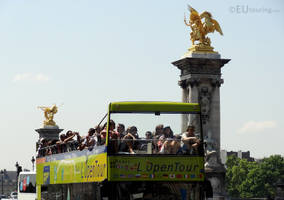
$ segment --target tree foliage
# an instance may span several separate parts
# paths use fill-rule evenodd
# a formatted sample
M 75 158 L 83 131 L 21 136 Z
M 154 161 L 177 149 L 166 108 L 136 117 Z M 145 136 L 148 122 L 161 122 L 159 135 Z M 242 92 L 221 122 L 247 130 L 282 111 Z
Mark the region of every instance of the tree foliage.
M 226 165 L 227 169 L 226 176 L 226 188 L 228 193 L 233 197 L 249 198 L 256 197 L 275 197 L 276 185 L 278 181 L 284 181 L 284 158 L 279 155 L 274 155 L 267 158 L 265 158 L 260 162 L 250 162 L 245 159 L 240 159 L 235 156 L 229 156 Z

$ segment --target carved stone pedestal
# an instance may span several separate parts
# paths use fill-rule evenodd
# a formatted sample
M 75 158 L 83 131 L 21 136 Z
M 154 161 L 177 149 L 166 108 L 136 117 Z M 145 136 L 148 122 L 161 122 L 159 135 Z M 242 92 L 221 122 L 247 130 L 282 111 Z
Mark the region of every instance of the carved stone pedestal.
M 182 102 L 200 103 L 201 107 L 203 126 L 203 132 L 204 138 L 207 143 L 207 147 L 206 151 L 208 156 L 206 164 L 206 175 L 210 182 L 213 188 L 213 194 L 215 199 L 222 199 L 225 194 L 224 185 L 225 169 L 220 160 L 220 87 L 224 80 L 221 77 L 221 68 L 231 60 L 229 59 L 222 59 L 219 53 L 187 52 L 181 59 L 171 63 L 181 71 L 179 84 L 182 89 Z M 183 115 L 182 120 L 181 131 L 184 132 L 189 124 L 194 125 L 198 128 L 200 122 L 197 116 L 189 115 Z M 200 134 L 200 130 L 196 128 L 196 134 Z
M 205 170 L 206 174 L 206 178 L 210 181 L 213 191 L 213 198 L 208 198 L 208 200 L 225 200 L 225 169 L 222 171 L 212 170 L 208 171 L 208 170 L 209 169 Z
M 59 139 L 59 133 L 64 130 L 63 129 L 59 129 L 59 127 L 57 126 L 45 126 L 42 128 L 34 130 L 39 133 L 39 141 L 42 137 L 43 138 L 48 140 Z
M 210 199 L 215 200 L 224 200 L 225 198 L 226 191 L 225 190 L 225 178 L 226 170 L 224 166 L 221 162 L 220 158 L 220 154 L 219 154 L 215 151 L 210 151 L 212 152 L 207 151 L 210 153 L 207 153 L 205 167 L 206 179 L 210 181 L 212 187 L 213 193 L 213 198 Z

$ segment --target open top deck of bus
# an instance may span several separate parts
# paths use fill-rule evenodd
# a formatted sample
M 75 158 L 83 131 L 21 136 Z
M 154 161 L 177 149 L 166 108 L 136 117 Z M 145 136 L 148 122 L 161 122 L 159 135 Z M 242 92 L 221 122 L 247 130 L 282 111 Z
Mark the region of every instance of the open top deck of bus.
M 153 141 L 144 141 L 147 147 L 145 151 L 141 150 L 135 154 L 123 152 L 123 154 L 117 153 L 111 153 L 110 149 L 112 149 L 113 139 L 109 142 L 79 151 L 70 151 L 58 154 L 54 154 L 37 158 L 37 184 L 42 185 L 101 182 L 106 180 L 110 182 L 144 181 L 151 182 L 155 181 L 174 182 L 200 182 L 204 181 L 204 158 L 203 151 L 199 154 L 194 155 L 186 154 L 170 154 L 149 153 L 147 149 Z M 150 112 L 151 120 L 155 118 L 160 119 L 162 115 L 180 118 L 181 115 L 186 114 L 200 115 L 200 105 L 196 103 L 164 102 L 143 102 L 111 102 L 108 107 L 107 128 L 107 138 L 109 138 L 109 124 L 111 119 L 116 117 L 123 116 L 119 119 L 130 119 L 134 121 L 133 125 L 137 125 L 135 119 L 140 119 L 135 117 L 145 113 L 146 118 Z M 174 124 L 179 128 L 180 124 L 170 119 L 169 124 Z M 150 121 L 140 120 L 140 124 L 144 125 Z M 122 122 L 118 120 L 115 122 L 119 123 Z

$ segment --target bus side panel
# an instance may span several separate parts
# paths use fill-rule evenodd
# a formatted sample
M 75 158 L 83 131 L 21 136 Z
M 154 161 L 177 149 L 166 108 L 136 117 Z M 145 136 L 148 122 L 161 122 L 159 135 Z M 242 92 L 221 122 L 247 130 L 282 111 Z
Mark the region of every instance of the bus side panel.
M 107 153 L 102 153 L 98 154 L 94 154 L 77 157 L 66 159 L 58 160 L 54 160 L 50 159 L 50 162 L 45 162 L 37 163 L 37 184 L 41 185 L 58 184 L 74 183 L 97 182 L 101 182 L 107 178 Z
M 37 200 L 41 200 L 41 185 L 37 185 L 37 192 L 36 190 L 37 196 Z

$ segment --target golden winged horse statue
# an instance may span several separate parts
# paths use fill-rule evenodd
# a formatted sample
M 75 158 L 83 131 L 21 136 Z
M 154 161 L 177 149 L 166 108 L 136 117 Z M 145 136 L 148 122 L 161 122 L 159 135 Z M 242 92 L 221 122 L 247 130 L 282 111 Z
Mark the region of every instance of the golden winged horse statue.
M 44 125 L 47 126 L 56 126 L 56 124 L 53 119 L 55 114 L 57 113 L 58 109 L 58 107 L 54 104 L 53 106 L 49 107 L 42 106 L 38 106 L 38 108 L 39 108 L 43 111 L 44 111 L 45 120 L 44 121 Z
M 213 19 L 211 14 L 207 11 L 206 11 L 201 14 L 198 13 L 195 9 L 188 5 L 188 9 L 190 12 L 188 23 L 185 16 L 184 17 L 184 21 L 185 25 L 190 27 L 192 31 L 190 34 L 190 38 L 192 42 L 193 47 L 189 49 L 192 51 L 206 51 L 213 52 L 213 47 L 211 47 L 211 43 L 210 38 L 206 36 L 208 33 L 212 33 L 216 31 L 223 35 L 223 33 L 219 24 L 215 19 Z M 195 41 L 199 41 L 199 43 L 195 45 Z

